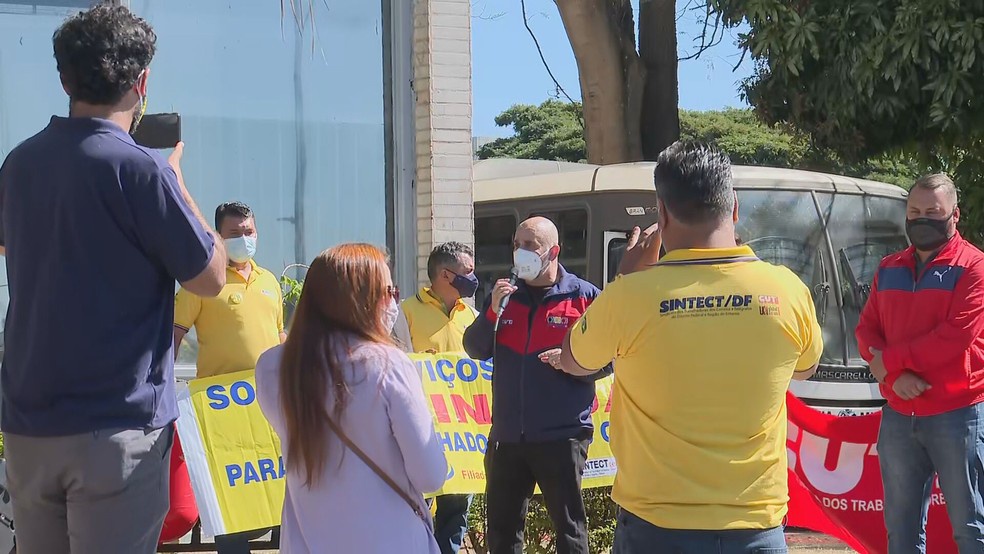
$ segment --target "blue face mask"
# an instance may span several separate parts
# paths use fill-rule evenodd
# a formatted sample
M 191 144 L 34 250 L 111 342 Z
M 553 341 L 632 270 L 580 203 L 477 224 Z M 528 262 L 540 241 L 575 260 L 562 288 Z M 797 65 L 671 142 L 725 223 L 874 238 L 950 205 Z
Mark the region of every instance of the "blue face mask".
M 225 239 L 224 242 L 229 260 L 239 264 L 246 263 L 254 257 L 256 249 L 256 238 L 252 236 L 240 236 L 240 237 Z
M 473 272 L 467 275 L 460 275 L 456 274 L 451 284 L 458 292 L 462 298 L 469 298 L 474 296 L 479 286 L 479 280 Z

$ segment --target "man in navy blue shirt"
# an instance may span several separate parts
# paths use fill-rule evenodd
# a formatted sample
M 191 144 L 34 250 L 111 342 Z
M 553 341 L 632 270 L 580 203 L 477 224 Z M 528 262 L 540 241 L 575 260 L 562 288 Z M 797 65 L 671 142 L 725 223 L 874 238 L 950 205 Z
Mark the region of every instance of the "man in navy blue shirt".
M 10 299 L 5 327 L 6 349 L 2 370 L 2 421 L 19 554 L 90 553 L 154 553 L 168 505 L 168 473 L 174 421 L 177 415 L 173 370 L 172 335 L 175 279 L 195 295 L 216 296 L 225 284 L 227 255 L 183 185 L 179 163 L 183 145 L 178 145 L 170 160 L 135 144 L 130 136 L 146 106 L 148 69 L 156 48 L 156 37 L 150 26 L 123 7 L 102 5 L 68 19 L 53 36 L 54 52 L 63 87 L 70 98 L 70 117 L 53 117 L 46 128 L 14 149 L 0 168 L 0 244 L 6 257 Z

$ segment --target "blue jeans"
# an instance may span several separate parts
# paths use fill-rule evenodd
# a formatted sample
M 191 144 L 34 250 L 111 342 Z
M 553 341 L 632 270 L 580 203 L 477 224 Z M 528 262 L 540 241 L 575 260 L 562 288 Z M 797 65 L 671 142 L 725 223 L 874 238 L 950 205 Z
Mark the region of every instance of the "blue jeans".
M 984 403 L 936 415 L 923 417 L 903 415 L 886 406 L 883 410 L 877 447 L 884 489 L 884 511 L 890 554 L 926 553 L 925 525 L 927 518 L 934 473 L 938 476 L 956 543 L 961 554 L 984 554 L 984 504 L 982 500 L 984 485 Z
M 442 554 L 457 554 L 461 549 L 468 526 L 468 513 L 474 495 L 443 495 L 436 497 L 437 509 L 434 521 L 434 530 L 435 538 Z
M 782 526 L 769 529 L 730 530 L 681 530 L 660 528 L 636 516 L 621 508 L 619 512 L 612 554 L 784 554 L 788 551 Z

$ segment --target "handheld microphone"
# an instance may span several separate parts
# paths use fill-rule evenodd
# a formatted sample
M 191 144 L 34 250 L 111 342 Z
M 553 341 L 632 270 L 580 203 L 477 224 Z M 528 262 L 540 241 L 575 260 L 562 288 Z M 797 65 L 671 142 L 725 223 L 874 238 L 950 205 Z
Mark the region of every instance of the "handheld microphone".
M 512 294 L 507 294 L 500 300 L 498 305 L 496 308 L 496 319 L 494 329 L 494 331 L 497 331 L 503 313 L 505 308 L 509 302 Z M 509 284 L 511 286 L 515 286 L 518 280 L 518 276 L 515 267 L 510 271 Z

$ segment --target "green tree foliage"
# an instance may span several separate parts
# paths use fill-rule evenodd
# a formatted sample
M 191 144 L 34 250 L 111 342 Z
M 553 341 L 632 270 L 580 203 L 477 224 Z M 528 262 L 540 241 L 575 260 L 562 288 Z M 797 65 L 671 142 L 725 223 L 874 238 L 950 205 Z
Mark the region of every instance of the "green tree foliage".
M 791 134 L 776 126 L 770 127 L 759 122 L 751 110 L 735 109 L 727 109 L 720 111 L 699 112 L 693 111 L 681 111 L 681 140 L 695 140 L 714 143 L 729 154 L 734 164 L 782 167 L 801 167 L 809 152 L 809 144 L 802 136 Z
M 808 136 L 783 125 L 766 125 L 761 122 L 753 111 L 746 109 L 726 109 L 718 111 L 680 111 L 681 138 L 715 143 L 729 154 L 735 164 L 805 169 L 865 178 L 907 186 L 918 176 L 917 164 L 910 158 L 883 156 L 848 164 L 830 150 L 820 150 L 812 146 Z M 585 160 L 583 132 L 580 126 L 580 105 L 549 100 L 539 106 L 515 105 L 495 119 L 498 126 L 514 128 L 513 136 L 496 140 L 479 149 L 478 156 L 483 159 L 502 157 L 580 162 Z
M 548 100 L 538 106 L 521 104 L 513 106 L 495 118 L 496 125 L 502 127 L 513 127 L 514 136 L 498 139 L 482 147 L 479 151 L 479 158 L 510 157 L 514 158 L 580 162 L 586 160 L 584 133 L 581 121 L 582 104 Z
M 919 157 L 928 168 L 952 172 L 961 188 L 965 230 L 982 239 L 984 216 L 977 207 L 984 203 L 984 151 L 982 141 L 984 134 L 984 51 L 984 0 L 831 0 L 808 2 L 789 2 L 785 0 L 711 0 L 725 25 L 747 25 L 748 30 L 740 35 L 740 43 L 755 60 L 757 70 L 743 85 L 743 93 L 766 123 L 785 123 L 811 137 L 811 142 L 848 160 L 861 160 L 899 151 Z M 890 163 L 881 169 L 892 171 Z

